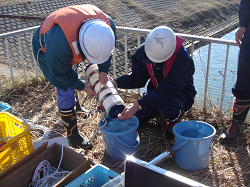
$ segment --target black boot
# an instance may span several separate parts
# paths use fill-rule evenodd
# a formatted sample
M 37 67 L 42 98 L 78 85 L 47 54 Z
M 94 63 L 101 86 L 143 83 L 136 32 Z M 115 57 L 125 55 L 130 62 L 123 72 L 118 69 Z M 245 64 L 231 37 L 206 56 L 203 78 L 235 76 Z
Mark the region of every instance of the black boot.
M 94 146 L 91 144 L 90 144 L 87 138 L 87 137 L 80 135 L 78 131 L 76 114 L 75 113 L 74 107 L 67 109 L 59 109 L 59 112 L 61 116 L 63 123 L 65 129 L 67 133 L 67 138 L 74 146 L 78 146 L 82 148 L 85 148 L 90 149 Z
M 81 107 L 79 101 L 78 96 L 77 92 L 75 98 L 76 96 L 76 102 L 75 106 L 76 108 L 76 112 L 82 112 L 87 113 L 91 113 L 91 111 L 83 108 Z
M 233 116 L 232 123 L 229 129 L 224 133 L 220 135 L 220 141 L 223 142 L 229 142 L 235 139 L 235 138 L 243 133 L 243 125 L 242 125 L 245 120 L 249 110 L 250 104 L 250 100 L 243 100 L 235 99 L 234 105 L 233 108 Z

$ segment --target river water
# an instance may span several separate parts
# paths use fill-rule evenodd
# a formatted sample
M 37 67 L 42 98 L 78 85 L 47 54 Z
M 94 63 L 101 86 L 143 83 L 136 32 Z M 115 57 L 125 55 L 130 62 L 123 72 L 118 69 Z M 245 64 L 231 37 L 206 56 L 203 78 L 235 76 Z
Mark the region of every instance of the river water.
M 211 45 L 210 64 L 208 82 L 208 94 L 209 100 L 213 105 L 220 106 L 221 100 L 221 96 L 223 85 L 223 77 L 225 73 L 225 68 L 226 54 L 227 46 L 222 44 L 215 44 L 215 43 Z M 239 48 L 236 46 L 230 46 L 229 49 L 228 65 L 227 67 L 225 89 L 225 94 L 223 104 L 223 111 L 230 111 L 232 107 L 234 97 L 233 97 L 231 89 L 235 83 L 236 79 L 237 71 L 237 61 Z M 206 45 L 195 51 L 193 59 L 194 59 L 195 65 L 194 83 L 197 91 L 196 99 L 200 101 L 203 100 L 205 88 L 205 76 L 207 69 L 208 50 L 209 46 Z M 234 40 L 234 37 L 236 30 L 234 30 L 222 37 L 222 39 Z

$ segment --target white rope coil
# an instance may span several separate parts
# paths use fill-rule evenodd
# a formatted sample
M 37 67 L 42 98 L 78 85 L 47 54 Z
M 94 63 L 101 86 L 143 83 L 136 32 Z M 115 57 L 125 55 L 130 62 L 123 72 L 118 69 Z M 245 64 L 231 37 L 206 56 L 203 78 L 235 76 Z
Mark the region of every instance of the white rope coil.
M 50 166 L 50 164 L 47 160 L 43 160 L 43 161 L 39 163 L 33 175 L 32 179 L 32 183 L 30 183 L 29 187 L 49 187 L 53 186 L 68 174 L 71 171 L 65 171 L 61 169 L 60 168 L 61 163 L 63 156 L 63 147 L 65 146 L 62 146 L 62 152 L 60 160 L 57 168 Z

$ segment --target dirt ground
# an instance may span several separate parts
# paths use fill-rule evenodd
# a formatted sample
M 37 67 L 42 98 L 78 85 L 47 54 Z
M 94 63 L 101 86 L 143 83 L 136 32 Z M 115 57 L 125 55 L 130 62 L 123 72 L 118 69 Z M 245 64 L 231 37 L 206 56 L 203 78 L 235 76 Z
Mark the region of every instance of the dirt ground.
M 212 143 L 211 150 L 211 158 L 208 167 L 200 171 L 186 171 L 177 166 L 175 162 L 175 153 L 171 149 L 174 144 L 174 140 L 170 140 L 161 134 L 161 131 L 163 123 L 162 119 L 153 119 L 145 126 L 141 126 L 137 129 L 140 136 L 140 144 L 134 156 L 139 159 L 149 162 L 164 151 L 170 151 L 171 157 L 157 166 L 179 174 L 209 186 L 250 186 L 250 168 L 249 129 L 247 123 L 244 123 L 245 132 L 237 140 L 229 144 L 220 144 L 218 136 L 228 128 L 230 124 L 230 116 L 224 115 L 220 115 L 216 106 L 212 106 L 210 110 L 205 112 L 201 108 L 199 102 L 196 102 L 191 110 L 186 113 L 183 120 L 194 120 L 206 122 L 216 127 L 217 133 Z M 176 32 L 189 33 L 199 26 L 207 28 L 216 23 L 222 22 L 237 13 L 239 0 L 179 0 L 177 6 L 170 8 L 166 14 L 158 14 L 143 7 L 134 1 L 122 1 L 131 9 L 141 15 L 143 22 L 138 25 L 130 25 L 130 27 L 138 27 L 151 29 L 161 24 L 165 24 L 171 26 Z M 42 125 L 50 129 L 51 134 L 49 138 L 60 136 L 67 136 L 61 122 L 56 103 L 57 95 L 54 87 L 44 82 L 40 82 L 38 85 L 35 83 L 21 89 L 9 90 L 0 99 L 13 107 L 13 114 L 33 125 Z M 91 139 L 95 129 L 101 119 L 101 115 L 97 111 L 98 104 L 94 101 L 88 98 L 87 99 L 82 91 L 80 94 L 80 102 L 84 108 L 91 110 L 91 114 L 77 113 L 79 130 Z M 124 170 L 124 166 L 122 162 L 118 162 L 110 158 L 105 151 L 105 143 L 99 130 L 93 142 L 94 146 L 92 150 L 76 149 L 75 150 L 85 154 L 97 164 L 102 164 L 119 173 Z M 110 15 L 118 26 L 125 26 L 116 19 L 116 13 L 108 9 L 108 7 L 103 4 L 111 1 L 99 1 L 100 7 Z M 136 100 L 142 96 L 135 94 L 120 92 L 125 103 L 127 104 Z M 0 5 L 19 3 L 22 1 L 1 1 Z M 38 138 L 33 135 L 34 139 Z

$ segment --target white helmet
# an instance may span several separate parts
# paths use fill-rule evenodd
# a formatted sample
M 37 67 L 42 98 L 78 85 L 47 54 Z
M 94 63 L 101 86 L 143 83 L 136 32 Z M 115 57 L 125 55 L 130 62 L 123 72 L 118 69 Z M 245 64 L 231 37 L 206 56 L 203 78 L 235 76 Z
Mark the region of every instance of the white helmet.
M 152 61 L 156 63 L 164 62 L 172 56 L 175 50 L 176 46 L 176 37 L 173 31 L 169 27 L 165 26 L 159 26 L 154 29 L 147 35 L 145 43 L 145 51 L 148 58 Z
M 81 28 L 79 34 L 79 40 L 81 48 L 83 52 L 86 57 L 90 62 L 95 64 L 99 64 L 103 63 L 109 59 L 110 55 L 111 55 L 115 45 L 115 38 L 114 33 L 110 26 L 103 21 L 98 19 L 94 19 L 85 23 Z

